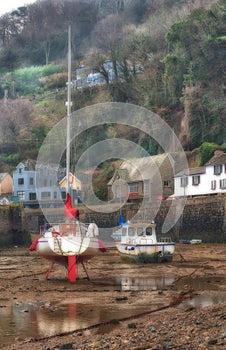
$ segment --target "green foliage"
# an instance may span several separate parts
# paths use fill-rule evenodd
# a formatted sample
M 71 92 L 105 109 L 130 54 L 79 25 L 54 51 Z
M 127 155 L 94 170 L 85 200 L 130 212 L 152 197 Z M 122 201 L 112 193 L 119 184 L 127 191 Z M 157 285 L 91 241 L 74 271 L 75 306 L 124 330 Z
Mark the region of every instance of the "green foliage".
M 214 143 L 205 142 L 200 146 L 199 151 L 200 149 L 200 166 L 202 166 L 206 164 L 213 156 L 215 151 L 217 150 L 221 150 L 225 152 L 226 150 L 226 146 L 220 146 Z
M 191 102 L 190 111 L 190 117 L 189 121 L 190 131 L 190 138 L 193 144 L 193 146 L 197 146 L 201 143 L 206 141 L 213 142 L 218 144 L 222 144 L 226 138 L 225 123 L 225 105 L 223 100 L 209 95 L 202 95 L 201 93 L 197 94 L 193 98 Z
M 12 166 L 16 166 L 18 163 L 20 159 L 20 155 L 19 153 L 16 153 L 12 154 L 1 154 L 0 157 L 0 163 L 3 163 L 8 164 Z
M 38 127 L 34 128 L 33 129 L 31 135 L 32 139 L 37 141 L 38 145 L 43 141 L 47 134 L 47 127 L 44 125 L 39 125 Z
M 223 14 L 218 9 L 206 10 L 204 8 L 200 8 L 193 11 L 192 13 L 186 20 L 174 23 L 166 36 L 167 41 L 171 51 L 169 55 L 165 57 L 166 70 L 166 74 L 171 75 L 173 79 L 176 70 L 180 71 L 180 76 L 176 76 L 175 79 L 179 80 L 182 87 L 184 74 L 189 75 L 191 72 L 196 81 L 198 80 L 204 82 L 211 79 L 216 78 L 216 74 L 221 79 L 221 63 L 223 59 L 220 53 L 223 52 L 221 48 L 217 47 L 217 41 L 218 33 L 224 27 Z M 170 69 L 174 64 L 174 70 Z M 170 56 L 172 60 L 168 60 Z M 215 69 L 212 69 L 214 64 Z M 178 56 L 178 49 L 180 53 Z
M 225 105 L 223 96 L 225 57 L 225 44 L 223 32 L 225 34 L 225 8 L 221 6 L 216 6 L 209 10 L 201 8 L 195 10 L 184 20 L 179 22 L 175 22 L 166 36 L 170 51 L 163 60 L 165 67 L 164 78 L 166 99 L 170 105 L 175 105 L 180 101 L 185 89 L 189 87 L 190 91 L 189 95 L 185 98 L 189 115 L 189 126 L 191 146 L 196 148 L 201 143 L 207 141 L 219 144 L 223 143 L 225 139 Z
M 225 131 L 224 76 L 225 64 L 226 0 L 213 1 L 215 5 L 210 8 L 211 0 L 203 3 L 203 7 L 191 12 L 190 8 L 196 8 L 195 1 L 176 0 L 152 1 L 139 0 L 119 2 L 106 0 L 102 4 L 101 13 L 91 12 L 89 5 L 95 1 L 89 3 L 85 9 L 84 1 L 62 2 L 62 8 L 70 4 L 72 9 L 72 47 L 73 67 L 83 64 L 105 75 L 107 85 L 86 87 L 72 91 L 73 111 L 92 104 L 109 101 L 118 102 L 128 102 L 148 108 L 157 113 L 180 134 L 181 117 L 185 114 L 189 121 L 188 138 L 192 144 L 183 146 L 197 147 L 206 142 L 221 145 L 226 139 Z M 67 49 L 67 25 L 55 6 L 55 2 L 50 3 L 52 11 L 44 11 L 50 2 L 45 1 L 34 8 L 33 17 L 28 13 L 21 23 L 21 31 L 16 34 L 11 32 L 4 43 L 2 38 L 2 48 L 0 56 L 0 98 L 4 98 L 4 89 L 8 90 L 9 99 L 24 95 L 28 96 L 34 105 L 34 111 L 28 113 L 26 123 L 31 126 L 28 132 L 24 129 L 28 135 L 30 152 L 36 151 L 40 141 L 44 139 L 48 130 L 66 114 L 65 102 L 66 98 L 65 86 L 67 79 L 67 71 L 63 68 Z M 80 156 L 88 147 L 107 137 L 108 130 L 103 127 L 81 134 L 76 141 L 76 156 Z M 140 135 L 131 134 L 129 136 L 151 154 L 156 154 L 158 149 L 156 142 Z M 114 64 L 114 72 L 118 79 L 109 83 L 107 72 L 103 70 L 103 63 L 110 58 Z M 14 132 L 18 134 L 18 138 L 13 138 L 12 142 L 20 148 L 20 155 L 25 153 L 24 137 L 16 125 Z M 99 34 L 91 35 L 91 31 L 100 19 L 105 20 L 104 27 L 100 27 Z M 116 3 L 124 3 L 123 9 L 111 12 Z M 94 52 L 97 56 L 87 59 L 89 52 Z M 163 19 L 166 14 L 167 20 L 163 27 Z M 115 33 L 111 31 L 118 22 Z M 142 67 L 137 74 L 136 67 Z M 55 63 L 43 66 L 47 62 Z M 57 66 L 55 62 L 64 62 Z M 123 130 L 123 137 L 128 137 Z M 119 65 L 121 69 L 122 76 L 118 69 Z M 25 67 L 13 71 L 17 67 Z M 18 112 L 14 120 L 18 120 Z M 170 112 L 162 113 L 163 109 Z M 73 78 L 76 74 L 73 68 Z M 191 13 L 187 17 L 184 13 Z M 12 153 L 17 152 L 14 148 Z M 23 66 L 33 64 L 29 67 Z
M 20 94 L 24 94 L 24 95 L 33 93 L 38 92 L 41 87 L 42 87 L 42 78 L 50 75 L 60 71 L 62 70 L 62 67 L 58 65 L 54 65 L 50 64 L 52 65 L 42 66 L 35 66 L 22 68 L 15 71 L 11 74 L 6 75 L 5 82 L 6 85 L 11 86 L 13 81 L 14 82 L 16 91 Z M 3 80 L 4 82 L 4 77 Z

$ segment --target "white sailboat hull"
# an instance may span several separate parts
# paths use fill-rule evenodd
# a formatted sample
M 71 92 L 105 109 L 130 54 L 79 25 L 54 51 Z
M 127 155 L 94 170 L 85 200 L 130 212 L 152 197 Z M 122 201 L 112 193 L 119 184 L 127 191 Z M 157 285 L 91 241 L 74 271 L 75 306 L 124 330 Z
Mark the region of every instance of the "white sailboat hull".
M 64 223 L 66 224 L 61 224 L 54 227 L 49 231 L 46 232 L 34 242 L 31 250 L 35 250 L 39 255 L 49 260 L 64 264 L 68 262 L 68 257 L 73 256 L 77 256 L 77 262 L 81 262 L 85 260 L 88 260 L 97 255 L 101 254 L 106 251 L 104 244 L 98 237 L 98 228 L 95 224 L 91 224 L 87 227 L 83 226 L 79 223 L 75 224 L 68 224 Z
M 54 255 L 58 256 L 87 255 L 96 255 L 97 253 L 101 253 L 100 248 L 99 240 L 96 238 L 92 238 L 84 237 L 86 238 L 78 237 L 61 237 L 57 236 L 48 238 L 43 237 L 38 240 L 38 244 L 36 249 L 39 254 L 43 256 L 48 255 L 52 256 Z

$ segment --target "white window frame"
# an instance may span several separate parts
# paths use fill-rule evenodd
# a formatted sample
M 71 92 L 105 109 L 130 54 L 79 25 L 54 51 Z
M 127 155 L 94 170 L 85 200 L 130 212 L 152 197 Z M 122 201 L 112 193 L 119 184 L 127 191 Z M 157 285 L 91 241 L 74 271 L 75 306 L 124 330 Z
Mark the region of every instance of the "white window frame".
M 25 200 L 25 191 L 17 191 L 17 196 L 18 196 L 20 200 Z
M 220 189 L 226 189 L 226 177 L 225 179 L 221 179 L 220 182 Z
M 216 186 L 217 184 L 216 180 L 212 180 L 211 183 L 211 190 L 216 190 Z
M 180 179 L 180 187 L 187 187 L 188 185 L 188 176 L 182 176 Z
M 192 185 L 194 186 L 198 186 L 200 183 L 200 175 L 193 175 L 192 178 Z
M 129 184 L 128 187 L 128 192 L 131 193 L 138 193 L 138 183 L 131 183 L 133 184 Z
M 214 175 L 220 175 L 222 172 L 222 164 L 218 164 L 220 165 L 214 165 Z

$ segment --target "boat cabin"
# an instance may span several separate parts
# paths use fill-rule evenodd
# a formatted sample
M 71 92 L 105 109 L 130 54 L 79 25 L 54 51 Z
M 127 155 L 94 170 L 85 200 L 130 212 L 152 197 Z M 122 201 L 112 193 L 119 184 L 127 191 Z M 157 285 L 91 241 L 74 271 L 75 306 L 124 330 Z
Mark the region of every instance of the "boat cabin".
M 122 227 L 121 243 L 129 244 L 134 243 L 132 244 L 138 243 L 142 244 L 147 243 L 151 244 L 156 242 L 156 239 L 155 224 L 146 224 L 148 225 L 142 224 L 129 224 Z

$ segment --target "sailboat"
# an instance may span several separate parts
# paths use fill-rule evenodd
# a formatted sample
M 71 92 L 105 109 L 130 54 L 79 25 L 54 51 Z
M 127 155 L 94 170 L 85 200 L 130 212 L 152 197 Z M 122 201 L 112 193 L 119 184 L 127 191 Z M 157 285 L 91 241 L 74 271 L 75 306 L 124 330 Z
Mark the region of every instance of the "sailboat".
M 89 276 L 87 270 L 85 267 L 84 262 L 96 256 L 104 253 L 106 249 L 103 241 L 99 239 L 99 229 L 95 223 L 85 224 L 79 221 L 79 213 L 77 209 L 72 207 L 72 203 L 71 196 L 69 192 L 70 153 L 70 130 L 71 108 L 71 25 L 69 25 L 68 32 L 68 80 L 67 89 L 68 93 L 67 110 L 67 129 L 66 152 L 66 175 L 67 183 L 65 209 L 65 222 L 56 224 L 54 224 L 42 233 L 40 237 L 34 241 L 30 247 L 30 251 L 35 251 L 42 257 L 52 262 L 52 264 L 57 263 L 66 266 L 68 270 L 68 280 L 75 283 L 77 275 L 77 265 L 81 263 L 89 280 Z M 46 275 L 47 279 L 52 269 L 52 265 Z

